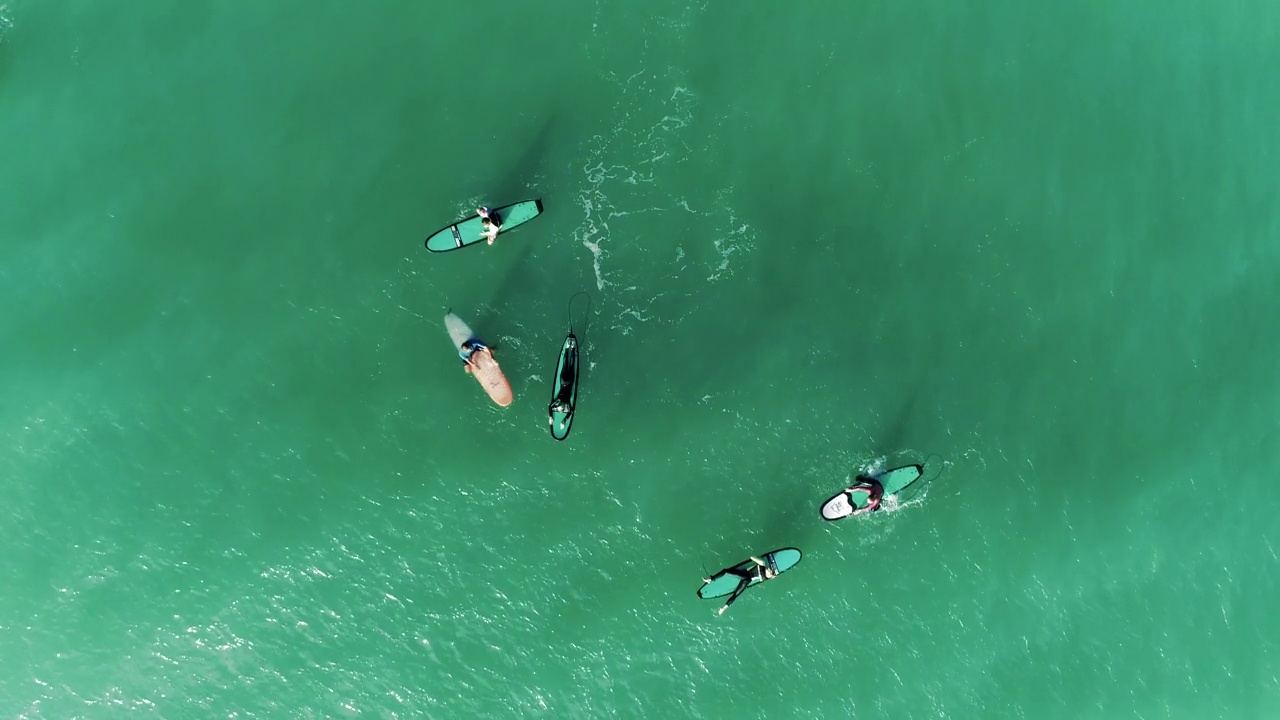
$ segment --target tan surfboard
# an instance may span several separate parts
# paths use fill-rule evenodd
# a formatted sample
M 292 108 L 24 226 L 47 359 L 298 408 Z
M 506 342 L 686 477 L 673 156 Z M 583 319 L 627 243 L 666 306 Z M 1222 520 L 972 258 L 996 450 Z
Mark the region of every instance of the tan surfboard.
M 497 361 L 493 356 L 492 351 L 487 349 L 475 351 L 471 356 L 470 372 L 477 380 L 490 398 L 499 406 L 506 407 L 512 404 L 514 398 L 511 386 Z M 463 344 L 469 341 L 479 341 L 470 327 L 456 315 L 450 312 L 445 317 L 446 328 L 455 345 L 455 349 L 460 349 Z
M 475 352 L 472 356 L 471 373 L 479 382 L 489 397 L 499 406 L 506 407 L 512 404 L 514 398 L 512 388 L 496 360 L 488 349 Z

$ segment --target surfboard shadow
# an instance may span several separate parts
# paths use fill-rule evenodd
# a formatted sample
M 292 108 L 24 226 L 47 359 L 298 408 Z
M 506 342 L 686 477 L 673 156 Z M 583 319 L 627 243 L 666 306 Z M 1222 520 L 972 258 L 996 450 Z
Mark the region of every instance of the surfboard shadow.
M 507 268 L 501 280 L 496 284 L 488 302 L 475 313 L 478 331 L 491 338 L 496 350 L 500 345 L 499 336 L 511 336 L 518 332 L 519 324 L 512 314 L 516 304 L 511 301 L 527 295 L 527 291 L 537 284 L 529 278 L 536 266 L 531 260 L 534 249 L 533 244 L 512 240 L 511 244 L 520 243 L 516 251 L 516 258 Z
M 552 131 L 556 124 L 557 112 L 553 110 L 543 118 L 530 141 L 526 143 L 523 150 L 511 163 L 499 182 L 492 189 L 493 197 L 509 198 L 524 197 L 537 190 L 537 178 L 543 174 L 553 136 Z
M 814 523 L 817 506 L 812 499 L 812 478 L 797 470 L 795 458 L 773 448 L 761 448 L 736 454 L 733 460 L 716 471 L 717 476 L 743 478 L 728 493 L 717 493 L 708 497 L 708 504 L 699 507 L 695 505 L 684 508 L 695 518 L 719 518 L 707 528 L 709 536 L 716 539 L 709 542 L 707 551 L 712 556 L 734 557 L 746 552 L 759 553 L 775 548 L 793 546 L 804 550 L 819 523 Z M 763 489 L 755 489 L 762 478 L 767 478 Z M 726 514 L 726 508 L 734 509 Z
M 876 433 L 872 438 L 873 447 L 878 453 L 892 454 L 901 452 L 910 435 L 920 396 L 919 391 L 913 391 L 905 402 L 899 406 L 891 421 Z
M 0 25 L 0 87 L 6 86 L 10 77 L 13 63 L 12 56 L 9 45 L 4 38 L 4 28 Z
M 499 336 L 518 337 L 530 344 L 522 346 L 526 356 L 522 361 L 531 372 L 545 372 L 545 365 L 557 357 L 567 328 L 564 304 L 576 291 L 588 288 L 582 269 L 574 265 L 566 247 L 547 250 L 544 237 L 521 238 L 516 259 L 508 266 L 501 279 L 489 294 L 489 301 L 477 310 L 477 322 L 494 342 L 500 342 Z M 577 318 L 575 328 L 583 353 L 599 350 L 588 336 L 590 330 Z M 584 367 L 580 372 L 580 384 L 587 379 Z
M 765 542 L 778 542 L 795 546 L 803 549 L 818 525 L 814 521 L 821 499 L 815 500 L 812 496 L 811 480 L 802 474 L 788 471 L 787 464 L 780 463 L 773 477 L 784 478 L 770 488 L 770 510 L 762 524 Z

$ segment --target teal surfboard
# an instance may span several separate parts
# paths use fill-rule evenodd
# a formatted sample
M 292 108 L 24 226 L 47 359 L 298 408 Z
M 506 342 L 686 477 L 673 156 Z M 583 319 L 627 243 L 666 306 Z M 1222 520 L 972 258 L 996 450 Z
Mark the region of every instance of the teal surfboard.
M 822 518 L 827 521 L 842 519 L 853 515 L 857 510 L 865 508 L 869 503 L 869 491 L 855 485 L 842 491 L 824 502 L 821 508 Z M 883 472 L 872 477 L 880 482 L 884 489 L 883 498 L 887 498 L 901 491 L 921 478 L 923 471 L 923 465 L 908 465 Z
M 559 441 L 566 439 L 571 429 L 576 405 L 579 368 L 579 348 L 577 338 L 570 330 L 562 345 L 556 370 L 552 396 L 548 409 L 551 436 Z M 563 400 L 569 406 L 567 411 L 555 408 L 557 399 Z
M 731 595 L 738 586 L 741 578 L 732 572 L 748 572 L 757 565 L 750 558 L 732 567 L 723 569 L 715 575 L 696 592 L 701 599 L 710 599 Z M 778 574 L 782 573 L 798 564 L 802 557 L 801 551 L 794 548 L 782 548 L 760 556 Z M 752 587 L 765 581 L 755 577 L 747 587 Z
M 482 233 L 481 219 L 478 214 L 455 222 L 431 235 L 425 241 L 426 248 L 433 252 L 446 252 L 482 242 L 486 242 L 486 238 Z M 540 215 L 544 209 L 539 198 L 516 203 L 492 210 L 500 219 L 499 237 Z

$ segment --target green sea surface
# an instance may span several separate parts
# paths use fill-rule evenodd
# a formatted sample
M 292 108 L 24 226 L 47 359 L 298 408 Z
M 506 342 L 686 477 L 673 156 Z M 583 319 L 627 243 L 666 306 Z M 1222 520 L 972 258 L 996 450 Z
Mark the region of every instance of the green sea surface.
M 1280 5 L 1262 0 L 1058 3 L 945 1 L 417 3 L 344 1 L 10 0 L 0 6 L 0 703 L 0 718 L 820 718 L 1239 719 L 1280 717 L 1280 521 L 1275 513 L 1280 455 L 1280 131 Z M 928 461 L 926 491 L 868 517 L 826 524 L 817 508 L 862 470 Z M 803 549 L 804 562 L 719 615 L 694 595 L 706 573 L 784 545 Z M 488 247 L 428 255 L 422 239 L 456 217 L 536 196 L 547 212 Z M 555 443 L 545 420 L 571 295 L 586 289 L 593 302 L 574 322 L 584 352 L 574 433 Z M 517 397 L 500 410 L 463 371 L 442 324 L 449 307 L 492 343 Z

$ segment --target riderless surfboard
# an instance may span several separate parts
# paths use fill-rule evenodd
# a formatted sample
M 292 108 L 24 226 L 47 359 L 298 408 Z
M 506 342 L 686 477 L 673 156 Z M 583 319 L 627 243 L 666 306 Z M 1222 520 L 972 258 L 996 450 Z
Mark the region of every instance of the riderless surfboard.
M 425 245 L 428 250 L 434 252 L 447 252 L 488 240 L 483 233 L 482 220 L 478 214 L 458 221 L 434 233 L 426 239 Z M 512 204 L 490 211 L 498 216 L 500 223 L 499 235 L 502 235 L 538 216 L 544 210 L 540 199 L 533 199 Z
M 837 520 L 852 516 L 855 512 L 868 506 L 870 493 L 869 489 L 854 485 L 825 501 L 821 508 L 821 514 L 824 520 Z M 872 477 L 881 483 L 883 490 L 882 501 L 899 492 L 918 480 L 923 475 L 923 466 L 918 464 L 905 466 L 886 471 Z
M 696 594 L 702 599 L 710 599 L 731 595 L 737 588 L 742 578 L 734 572 L 742 573 L 751 571 L 757 564 L 749 558 L 734 566 L 721 570 L 699 588 Z M 801 551 L 795 548 L 783 548 L 767 553 L 761 557 L 777 575 L 797 565 L 802 557 Z M 757 576 L 750 581 L 748 587 L 752 587 L 765 581 Z
M 509 406 L 513 401 L 513 390 L 497 362 L 493 357 L 492 351 L 484 352 L 476 351 L 471 354 L 471 373 L 477 380 L 490 398 L 501 407 Z M 484 346 L 484 344 L 458 316 L 450 312 L 445 317 L 445 325 L 456 349 L 460 350 L 464 344 L 470 343 Z

